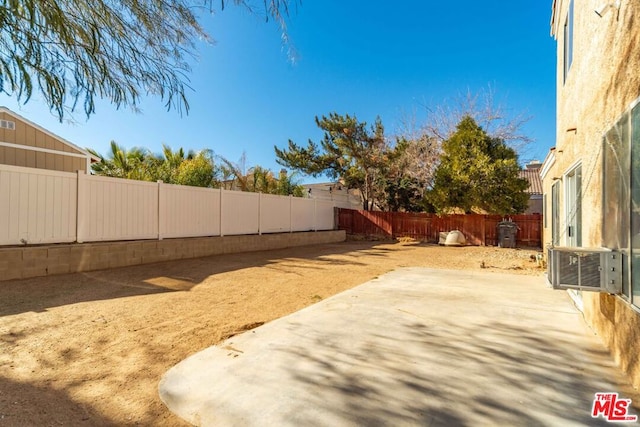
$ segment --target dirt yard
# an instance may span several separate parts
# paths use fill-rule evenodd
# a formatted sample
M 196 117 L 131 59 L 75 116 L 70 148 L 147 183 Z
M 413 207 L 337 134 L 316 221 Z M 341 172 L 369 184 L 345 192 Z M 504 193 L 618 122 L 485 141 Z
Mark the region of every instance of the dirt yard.
M 537 251 L 474 247 L 443 247 L 411 243 L 351 241 L 339 244 L 220 256 L 85 273 L 0 283 L 0 426 L 48 425 L 185 425 L 168 411 L 158 397 L 157 386 L 162 375 L 171 367 L 188 356 L 231 336 L 288 314 L 399 267 L 417 266 L 540 275 L 542 271 L 531 258 Z

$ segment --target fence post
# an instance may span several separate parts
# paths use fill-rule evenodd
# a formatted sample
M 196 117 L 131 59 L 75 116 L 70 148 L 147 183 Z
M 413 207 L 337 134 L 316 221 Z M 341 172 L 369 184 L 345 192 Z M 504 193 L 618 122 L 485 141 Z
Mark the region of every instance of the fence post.
M 289 197 L 289 214 L 290 218 L 289 225 L 289 232 L 292 233 L 293 231 L 293 195 L 290 194 Z
M 314 204 L 313 221 L 313 231 L 317 231 L 317 200 L 315 197 L 313 200 Z
M 393 213 L 390 213 L 390 221 L 391 227 L 390 225 L 391 238 L 393 239 L 395 238 L 394 227 L 395 217 L 398 215 L 393 215 Z
M 76 243 L 84 243 L 85 223 L 86 213 L 85 211 L 84 194 L 86 183 L 84 179 L 85 172 L 81 170 L 77 170 L 76 207 Z
M 163 208 L 163 193 L 162 186 L 163 180 L 157 180 L 158 188 L 158 207 L 157 212 L 158 228 L 157 230 L 158 240 L 163 240 L 163 225 L 162 223 L 165 218 L 162 214 Z
M 262 203 L 262 192 L 259 192 L 258 195 L 258 235 L 262 235 L 262 217 L 261 213 Z
M 220 187 L 220 195 L 219 200 L 220 204 L 219 215 L 220 234 L 220 238 L 224 236 L 223 229 L 223 193 L 224 191 L 222 187 Z
M 487 246 L 486 243 L 486 215 L 483 215 L 482 218 L 482 246 Z

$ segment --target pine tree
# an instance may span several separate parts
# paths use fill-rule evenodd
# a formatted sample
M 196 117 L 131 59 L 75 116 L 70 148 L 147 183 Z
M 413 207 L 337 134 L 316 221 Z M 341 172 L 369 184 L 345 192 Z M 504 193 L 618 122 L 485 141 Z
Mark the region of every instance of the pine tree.
M 382 171 L 388 162 L 390 148 L 384 134 L 384 128 L 379 117 L 369 129 L 366 122 L 359 122 L 355 116 L 330 113 L 328 117 L 324 116 L 315 119 L 318 127 L 324 131 L 324 138 L 319 145 L 310 140 L 306 148 L 299 146 L 289 139 L 288 149 L 280 149 L 274 146 L 278 164 L 285 166 L 313 176 L 326 175 L 333 179 L 339 179 L 349 188 L 354 188 L 360 190 L 364 210 L 371 209 L 379 193 L 377 185 Z
M 459 209 L 467 213 L 482 211 L 493 214 L 516 214 L 524 211 L 528 203 L 528 195 L 525 191 L 529 185 L 525 179 L 519 178 L 518 156 L 514 149 L 508 147 L 502 139 L 490 137 L 470 116 L 466 116 L 458 123 L 456 130 L 443 144 L 443 152 L 439 165 L 436 170 L 433 188 L 428 195 L 428 199 L 441 214 Z

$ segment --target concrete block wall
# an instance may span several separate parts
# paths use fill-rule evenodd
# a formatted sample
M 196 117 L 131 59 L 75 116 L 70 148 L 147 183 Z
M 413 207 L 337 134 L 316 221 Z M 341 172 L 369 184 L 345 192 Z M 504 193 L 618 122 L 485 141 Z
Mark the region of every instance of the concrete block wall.
M 95 243 L 75 244 L 63 244 L 44 246 L 0 248 L 0 281 L 114 268 L 159 262 L 224 254 L 287 248 L 308 245 L 334 243 L 343 241 L 347 238 L 344 230 L 328 231 L 213 237 Z

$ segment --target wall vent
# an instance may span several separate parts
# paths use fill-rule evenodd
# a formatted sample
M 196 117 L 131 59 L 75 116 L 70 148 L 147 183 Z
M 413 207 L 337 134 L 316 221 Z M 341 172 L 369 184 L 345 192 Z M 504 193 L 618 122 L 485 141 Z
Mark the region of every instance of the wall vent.
M 11 121 L 4 120 L 0 120 L 0 128 L 8 129 L 11 130 L 15 130 L 15 122 Z
M 620 294 L 622 289 L 622 258 L 621 253 L 604 248 L 549 247 L 548 252 L 548 279 L 554 289 L 573 289 L 585 291 L 605 292 L 612 294 Z

